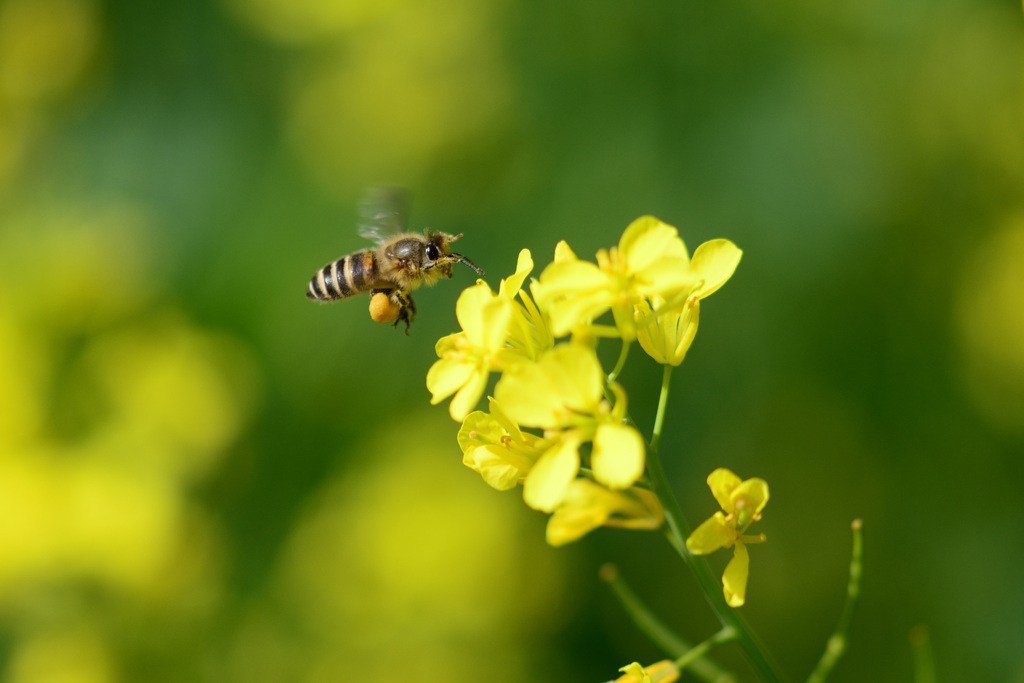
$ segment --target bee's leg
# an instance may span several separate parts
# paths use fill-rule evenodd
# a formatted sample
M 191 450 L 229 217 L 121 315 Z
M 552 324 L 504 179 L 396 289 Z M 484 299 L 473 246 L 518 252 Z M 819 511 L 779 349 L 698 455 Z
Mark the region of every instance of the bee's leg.
M 415 318 L 416 310 L 411 294 L 401 289 L 395 289 L 391 296 L 391 300 L 400 307 L 398 317 L 395 321 L 394 326 L 395 328 L 400 322 L 404 322 L 406 327 L 405 332 L 407 336 L 409 333 L 409 328 L 413 319 Z

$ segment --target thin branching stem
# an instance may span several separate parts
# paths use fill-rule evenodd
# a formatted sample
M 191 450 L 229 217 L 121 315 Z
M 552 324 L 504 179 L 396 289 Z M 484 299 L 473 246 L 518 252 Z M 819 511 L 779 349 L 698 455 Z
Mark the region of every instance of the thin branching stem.
M 853 535 L 853 545 L 846 596 L 836 631 L 829 639 L 824 652 L 816 667 L 808 679 L 808 683 L 824 683 L 839 659 L 846 650 L 848 635 L 859 597 L 862 572 L 863 540 L 862 522 L 858 519 L 851 524 Z
M 636 626 L 656 644 L 670 656 L 678 660 L 685 659 L 691 673 L 698 678 L 709 683 L 728 683 L 736 681 L 735 676 L 723 670 L 710 660 L 703 656 L 710 647 L 695 653 L 696 648 L 679 636 L 656 616 L 649 609 L 621 576 L 618 568 L 610 564 L 605 564 L 600 571 L 600 576 L 608 585 Z
M 733 628 L 729 626 L 725 626 L 715 634 L 701 643 L 691 649 L 685 654 L 675 660 L 675 664 L 679 670 L 687 669 L 692 673 L 697 674 L 697 664 L 706 661 L 704 658 L 710 650 L 719 645 L 736 640 L 736 634 Z M 713 679 L 717 683 L 722 683 L 721 679 Z
M 624 366 L 630 350 L 631 342 L 627 340 L 623 340 L 621 346 L 619 357 L 612 371 L 607 375 L 607 382 L 609 385 L 615 381 L 621 372 Z
M 720 583 L 703 557 L 694 556 L 686 547 L 685 540 L 689 535 L 690 529 L 672 490 L 660 460 L 659 449 L 673 366 L 665 364 L 658 408 L 653 432 L 647 455 L 647 463 L 653 489 L 663 507 L 667 524 L 666 533 L 670 542 L 693 572 L 707 600 L 723 627 L 733 629 L 737 643 L 760 678 L 768 683 L 780 683 L 783 679 L 768 656 L 767 651 L 738 611 L 728 606 L 725 600 Z

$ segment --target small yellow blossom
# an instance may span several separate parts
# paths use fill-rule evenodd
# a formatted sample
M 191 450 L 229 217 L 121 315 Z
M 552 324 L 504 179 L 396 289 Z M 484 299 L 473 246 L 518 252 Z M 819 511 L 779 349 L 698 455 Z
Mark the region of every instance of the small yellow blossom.
M 510 353 L 518 354 L 529 360 L 536 360 L 545 351 L 554 346 L 554 338 L 551 331 L 548 316 L 539 309 L 532 298 L 522 287 L 525 279 L 532 270 L 534 265 L 530 251 L 524 248 L 519 255 L 515 274 L 500 282 L 499 295 L 514 301 L 514 314 L 508 330 L 507 343 Z M 518 293 L 520 302 L 513 300 Z
M 695 281 L 694 287 L 681 305 L 674 305 L 663 297 L 656 296 L 636 304 L 634 315 L 637 325 L 637 338 L 645 352 L 659 363 L 677 366 L 682 363 L 696 333 L 699 319 L 699 301 L 717 290 L 731 277 L 743 253 L 730 240 L 718 239 L 704 243 L 697 248 L 690 263 L 690 269 Z
M 449 410 L 453 419 L 460 421 L 477 405 L 486 386 L 489 374 L 521 359 L 533 360 L 554 344 L 546 317 L 521 288 L 534 265 L 529 250 L 523 249 L 519 255 L 516 272 L 501 281 L 496 295 L 482 279 L 462 292 L 457 302 L 456 314 L 463 331 L 449 335 L 438 341 L 435 349 L 439 358 L 428 371 L 427 386 L 432 394 L 432 404 L 436 404 L 455 393 Z M 517 294 L 523 303 L 515 301 Z
M 765 534 L 754 536 L 743 534 L 752 523 L 761 519 L 761 513 L 769 498 L 768 484 L 762 479 L 754 478 L 743 481 L 728 469 L 718 468 L 708 476 L 707 483 L 722 509 L 700 525 L 686 540 L 686 545 L 690 552 L 699 555 L 708 554 L 722 548 L 734 547 L 734 556 L 727 566 L 723 575 L 723 588 L 727 603 L 734 608 L 744 604 L 749 567 L 749 557 L 745 544 L 765 542 Z
M 541 309 L 549 313 L 554 336 L 562 336 L 581 326 L 585 326 L 610 309 L 621 337 L 630 341 L 637 337 L 632 307 L 646 297 L 659 296 L 672 299 L 693 289 L 695 281 L 690 271 L 687 251 L 675 228 L 651 216 L 645 216 L 635 220 L 626 228 L 617 246 L 597 252 L 597 264 L 579 260 L 568 246 L 561 242 L 556 249 L 556 260 L 542 272 L 534 294 Z
M 643 668 L 636 661 L 618 670 L 625 674 L 610 683 L 672 683 L 680 678 L 680 672 L 677 666 L 670 660 L 663 660 Z
M 625 491 L 612 491 L 588 479 L 579 478 L 570 483 L 565 495 L 556 508 L 548 523 L 546 537 L 549 544 L 559 546 L 576 540 L 600 526 L 634 529 L 654 530 L 660 527 L 664 519 L 664 513 L 655 495 L 650 491 L 635 487 Z
M 480 474 L 489 485 L 498 490 L 508 490 L 521 483 L 548 445 L 540 437 L 521 431 L 515 423 L 505 415 L 497 401 L 490 398 L 490 415 L 479 410 L 466 416 L 458 435 L 458 442 L 463 451 L 463 463 Z
M 626 407 L 625 394 L 617 384 L 611 384 L 616 400 L 613 407 L 603 396 L 604 374 L 593 350 L 577 344 L 561 344 L 546 353 L 536 362 L 523 362 L 508 367 L 495 388 L 495 397 L 509 417 L 520 425 L 544 429 L 544 437 L 551 444 L 534 465 L 524 482 L 524 500 L 531 508 L 552 512 L 565 495 L 570 483 L 576 478 L 581 464 L 579 449 L 584 442 L 593 442 L 591 466 L 595 479 L 611 489 L 626 489 L 643 474 L 645 455 L 644 440 L 634 428 L 623 424 Z
M 682 307 L 659 314 L 654 313 L 651 304 L 657 309 L 664 305 L 664 300 L 660 297 L 653 297 L 650 304 L 646 301 L 639 302 L 635 309 L 635 317 L 638 322 L 648 319 L 647 324 L 637 325 L 637 338 L 644 351 L 657 362 L 663 365 L 677 366 L 681 364 L 695 336 L 699 320 L 699 299 L 691 296 Z
M 506 297 L 496 296 L 482 279 L 475 285 L 464 290 L 457 301 L 456 315 L 463 331 L 442 338 L 438 341 L 435 349 L 439 359 L 431 367 L 427 375 L 427 387 L 432 394 L 431 403 L 435 405 L 455 393 L 449 409 L 452 418 L 460 422 L 477 404 L 485 389 L 490 372 L 499 369 L 499 352 L 503 347 L 513 311 L 512 301 Z

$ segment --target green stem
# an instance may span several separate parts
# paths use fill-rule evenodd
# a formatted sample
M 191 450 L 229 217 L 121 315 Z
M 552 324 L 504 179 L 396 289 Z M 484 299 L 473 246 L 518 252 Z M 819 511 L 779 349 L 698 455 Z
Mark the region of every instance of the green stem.
M 936 679 L 934 656 L 927 627 L 923 625 L 917 625 L 910 631 L 910 639 L 913 659 L 914 683 L 935 683 Z
M 613 370 L 607 377 L 607 383 L 609 385 L 615 381 L 621 372 L 626 361 L 632 342 L 624 340 L 621 346 L 619 357 Z
M 600 576 L 610 587 L 636 626 L 664 651 L 674 658 L 686 659 L 692 673 L 697 677 L 709 683 L 726 683 L 735 681 L 735 676 L 723 670 L 710 660 L 702 658 L 709 647 L 696 654 L 692 654 L 697 650 L 654 615 L 619 574 L 617 567 L 608 563 L 600 569 Z
M 860 585 L 862 573 L 863 539 L 862 522 L 858 519 L 853 522 L 851 526 L 853 533 L 853 548 L 846 596 L 836 631 L 829 639 L 822 657 L 808 679 L 808 683 L 824 683 L 833 668 L 846 649 L 848 635 L 860 593 Z
M 758 640 L 741 614 L 726 603 L 719 579 L 714 575 L 705 559 L 694 555 L 686 548 L 685 540 L 689 535 L 690 529 L 672 490 L 660 460 L 659 447 L 673 366 L 665 364 L 660 397 L 653 433 L 647 455 L 647 463 L 653 489 L 664 509 L 670 544 L 674 547 L 693 572 L 711 607 L 724 628 L 732 628 L 735 633 L 735 639 L 753 668 L 761 678 L 769 683 L 778 683 L 783 680 L 770 659 L 762 643 Z
M 688 668 L 692 673 L 697 674 L 696 666 L 698 663 L 707 660 L 702 659 L 710 650 L 719 645 L 725 643 L 730 642 L 736 639 L 736 634 L 732 627 L 726 626 L 709 638 L 691 649 L 685 654 L 675 660 L 675 664 L 680 671 Z M 713 679 L 717 682 L 721 679 Z

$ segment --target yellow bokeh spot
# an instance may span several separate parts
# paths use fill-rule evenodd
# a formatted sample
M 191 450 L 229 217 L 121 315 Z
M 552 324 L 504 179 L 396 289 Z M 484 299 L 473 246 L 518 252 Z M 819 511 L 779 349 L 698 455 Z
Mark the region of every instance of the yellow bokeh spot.
M 11 654 L 5 678 L 8 683 L 112 683 L 120 679 L 116 673 L 109 651 L 93 629 L 80 628 L 51 631 L 36 634 L 17 644 Z
M 369 25 L 393 12 L 402 0 L 348 0 L 341 2 L 334 0 L 224 0 L 230 9 L 250 27 L 268 39 L 285 44 L 300 45 L 314 43 L 338 37 L 344 33 L 360 26 Z
M 956 320 L 964 354 L 963 376 L 968 395 L 981 414 L 994 425 L 1013 433 L 1024 433 L 1024 314 L 1024 216 L 1016 216 L 1005 223 L 1001 229 L 977 246 L 969 260 L 960 282 Z
M 37 437 L 42 427 L 44 416 L 43 399 L 43 389 L 50 373 L 43 353 L 35 339 L 18 325 L 16 320 L 10 314 L 9 298 L 0 289 L 0 461 L 4 461 L 13 450 Z
M 135 466 L 148 466 L 177 478 L 192 479 L 206 474 L 218 461 L 223 449 L 238 432 L 251 404 L 254 387 L 252 367 L 245 349 L 228 339 L 194 329 L 173 313 L 121 332 L 98 337 L 85 354 L 85 362 L 97 378 L 113 413 L 103 435 L 108 445 L 121 444 L 128 451 Z
M 375 662 L 383 666 L 400 651 L 403 663 L 400 678 L 419 681 L 528 681 L 520 663 L 538 636 L 557 626 L 562 575 L 557 557 L 507 542 L 524 521 L 515 499 L 496 495 L 458 466 L 458 449 L 451 444 L 446 422 L 404 414 L 400 429 L 384 418 L 380 435 L 351 447 L 363 460 L 356 472 L 329 483 L 305 510 L 287 547 L 274 602 L 288 607 L 288 622 L 299 624 L 316 648 L 291 665 L 291 677 L 307 680 L 344 680 L 352 676 L 353 662 Z M 252 644 L 240 643 L 241 652 L 254 652 L 257 644 L 280 639 L 267 631 L 270 626 L 257 614 L 250 633 Z M 503 664 L 483 674 L 466 652 L 487 652 L 486 658 Z M 279 642 L 277 656 L 287 657 L 287 648 Z M 295 668 L 302 667 L 309 674 L 304 678 Z M 239 653 L 239 667 L 248 658 Z
M 0 5 L 0 111 L 41 105 L 65 94 L 81 76 L 98 43 L 99 25 L 93 3 L 82 0 L 8 0 Z
M 44 332 L 81 334 L 105 325 L 143 307 L 153 297 L 152 258 L 144 237 L 151 227 L 142 212 L 128 204 L 88 212 L 77 206 L 57 206 L 5 216 L 0 226 L 0 293 L 23 320 L 45 328 Z
M 346 39 L 343 57 L 326 59 L 297 77 L 298 86 L 290 108 L 290 140 L 299 155 L 320 182 L 330 189 L 377 182 L 384 178 L 410 183 L 427 169 L 438 153 L 469 144 L 500 126 L 513 102 L 506 72 L 494 39 L 494 8 L 486 3 L 433 2 L 407 3 L 369 28 L 354 32 Z
M 48 635 L 54 624 L 67 625 L 70 615 L 54 607 L 76 606 L 83 587 L 132 611 L 188 619 L 208 613 L 220 597 L 222 554 L 214 523 L 194 496 L 195 488 L 217 465 L 242 429 L 254 401 L 255 367 L 241 343 L 201 328 L 156 298 L 158 271 L 151 270 L 139 213 L 122 207 L 87 213 L 67 206 L 7 215 L 0 229 L 0 549 L 0 608 L 17 630 L 8 681 L 102 681 L 115 679 L 91 645 Z

